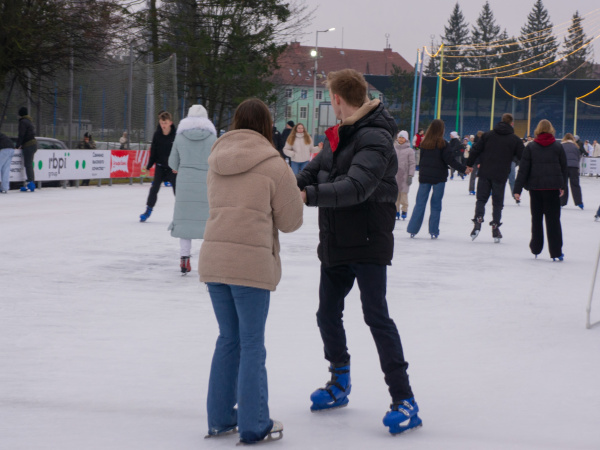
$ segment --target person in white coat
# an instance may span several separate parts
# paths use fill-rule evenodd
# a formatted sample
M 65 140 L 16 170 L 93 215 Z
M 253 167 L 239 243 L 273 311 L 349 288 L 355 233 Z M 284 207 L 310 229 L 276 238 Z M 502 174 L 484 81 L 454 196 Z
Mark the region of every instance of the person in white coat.
M 208 159 L 213 145 L 216 140 L 216 130 L 213 124 L 208 118 L 205 108 L 201 105 L 194 105 L 189 108 L 188 116 L 180 122 L 168 161 L 169 166 L 177 176 L 177 187 L 173 219 L 169 227 L 172 236 L 180 239 L 180 268 L 183 275 L 191 271 L 190 258 L 191 253 L 192 239 L 203 239 L 205 228 L 209 215 L 209 208 L 207 194 L 207 187 Z
M 285 155 L 291 158 L 291 166 L 294 174 L 298 174 L 307 165 L 311 158 L 311 154 L 319 152 L 320 148 L 313 145 L 312 139 L 302 123 L 298 123 L 292 129 L 283 149 Z
M 398 197 L 396 203 L 396 220 L 400 219 L 405 220 L 407 216 L 408 204 L 408 195 L 411 183 L 414 176 L 416 166 L 415 153 L 411 147 L 409 141 L 409 136 L 407 131 L 403 130 L 399 132 L 397 139 L 394 143 L 394 147 L 398 158 L 398 170 L 396 176 L 396 181 L 398 185 Z

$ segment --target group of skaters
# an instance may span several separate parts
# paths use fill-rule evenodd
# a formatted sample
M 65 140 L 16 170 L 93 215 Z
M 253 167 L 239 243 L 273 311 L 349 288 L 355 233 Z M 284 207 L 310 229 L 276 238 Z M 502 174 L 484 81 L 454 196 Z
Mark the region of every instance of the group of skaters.
M 325 131 L 325 141 L 316 147 L 303 124 L 290 124 L 284 139 L 275 131 L 268 107 L 259 99 L 247 99 L 236 108 L 230 130 L 219 138 L 202 105 L 194 105 L 176 129 L 168 112 L 160 116 L 147 169 L 156 164 L 157 171 L 141 221 L 148 220 L 162 181 L 169 179 L 176 193 L 171 235 L 181 240 L 181 272 L 190 272 L 191 239 L 202 239 L 198 267 L 201 282 L 206 283 L 220 331 L 211 365 L 207 398 L 208 439 L 238 433 L 241 444 L 250 444 L 283 437 L 283 424 L 270 418 L 264 337 L 271 292 L 277 288 L 282 272 L 278 232 L 294 232 L 302 226 L 304 206 L 319 207 L 319 244 L 316 252 L 321 263 L 317 320 L 331 379 L 310 395 L 310 410 L 316 412 L 348 406 L 351 390 L 351 360 L 342 319 L 346 297 L 357 281 L 366 324 L 372 333 L 392 402 L 382 421 L 391 434 L 400 434 L 423 425 L 410 383 L 399 332 L 388 312 L 386 296 L 387 268 L 393 258 L 395 220 L 408 218 L 408 192 L 418 165 L 419 187 L 407 230 L 413 238 L 420 230 L 430 195 L 429 233 L 434 240 L 438 237 L 441 208 L 449 167 L 464 177 L 477 169 L 476 205 L 471 236 L 474 240 L 481 230 L 487 201 L 492 197 L 492 234 L 499 241 L 505 187 L 515 160 L 521 163 L 512 193 L 518 202 L 524 188 L 530 190 L 532 222 L 531 251 L 537 256 L 543 248 L 543 220 L 546 220 L 551 258 L 563 260 L 560 209 L 569 173 L 568 136 L 559 144 L 551 123 L 544 119 L 537 125 L 534 139 L 526 146 L 514 133 L 512 115 L 506 113 L 492 131 L 477 135 L 465 159 L 457 158 L 451 144 L 444 139 L 444 121 L 435 120 L 413 140 L 420 152 L 417 159 L 406 131 L 399 131 L 394 120 L 379 100 L 366 100 L 367 84 L 361 73 L 348 69 L 329 73 L 326 80 L 338 124 Z M 292 171 L 284 157 L 291 157 Z
M 500 230 L 506 185 L 508 180 L 515 201 L 519 204 L 523 188 L 529 190 L 532 225 L 530 248 L 536 259 L 543 249 L 544 236 L 543 225 L 545 220 L 550 257 L 556 262 L 565 259 L 562 250 L 561 207 L 567 205 L 570 185 L 574 203 L 580 208 L 584 209 L 579 177 L 580 158 L 589 154 L 577 136 L 567 133 L 560 142 L 555 139 L 556 132 L 550 121 L 544 119 L 539 122 L 534 133 L 534 138 L 523 140 L 514 134 L 514 117 L 507 112 L 491 131 L 464 138 L 462 144 L 456 131 L 450 132 L 450 142 L 444 140 L 444 122 L 438 119 L 434 120 L 426 131 L 420 129 L 413 139 L 413 143 L 418 146 L 416 159 L 406 152 L 406 131 L 400 132 L 395 145 L 399 161 L 397 180 L 400 191 L 397 207 L 397 218 L 406 218 L 408 205 L 402 202 L 400 196 L 405 199 L 418 161 L 419 185 L 414 208 L 406 230 L 413 239 L 421 229 L 430 192 L 429 234 L 433 240 L 438 238 L 443 195 L 450 167 L 450 179 L 456 170 L 461 178 L 470 173 L 469 194 L 477 196 L 471 236 L 473 240 L 479 235 L 485 214 L 485 206 L 492 197 L 492 220 L 490 224 L 494 241 L 499 243 L 502 235 Z M 600 219 L 600 207 L 595 216 L 596 221 Z M 516 166 L 520 169 L 515 178 Z
M 149 219 L 163 180 L 170 179 L 175 193 L 175 211 L 169 229 L 181 242 L 181 270 L 188 273 L 191 239 L 202 239 L 198 267 L 200 279 L 207 286 L 220 331 L 211 365 L 207 398 L 208 438 L 239 433 L 240 443 L 249 444 L 282 437 L 283 425 L 271 418 L 269 411 L 264 336 L 271 291 L 275 290 L 281 278 L 282 266 L 278 233 L 295 231 L 302 226 L 304 206 L 319 207 L 319 245 L 317 251 L 321 266 L 317 319 L 331 376 L 329 381 L 310 395 L 310 410 L 315 412 L 343 407 L 348 404 L 352 386 L 350 358 L 342 319 L 345 298 L 356 281 L 360 290 L 365 321 L 371 330 L 392 402 L 383 419 L 383 425 L 394 435 L 420 427 L 422 423 L 409 381 L 399 333 L 388 313 L 386 294 L 387 267 L 392 262 L 398 189 L 396 181 L 397 159 L 393 146 L 398 130 L 394 120 L 379 100 L 367 101 L 367 84 L 361 73 L 348 69 L 328 74 L 326 83 L 339 124 L 327 130 L 325 141 L 316 147 L 303 124 L 291 124 L 283 146 L 277 146 L 270 110 L 260 99 L 247 99 L 235 111 L 230 129 L 217 139 L 215 129 L 202 105 L 194 105 L 176 129 L 168 114 L 162 114 L 152 144 L 148 170 L 155 163 L 157 171 L 141 221 Z M 400 135 L 407 144 L 408 133 Z M 291 158 L 291 169 L 284 156 Z

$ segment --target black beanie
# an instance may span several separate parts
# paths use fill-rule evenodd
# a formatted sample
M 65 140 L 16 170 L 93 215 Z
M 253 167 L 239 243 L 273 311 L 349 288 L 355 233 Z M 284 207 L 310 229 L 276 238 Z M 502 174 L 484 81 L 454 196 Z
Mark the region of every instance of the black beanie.
M 289 127 L 294 127 L 295 124 L 294 121 L 291 120 L 287 122 L 287 125 L 291 126 Z
M 25 107 L 21 107 L 18 112 L 18 115 L 22 117 L 28 115 L 28 109 Z

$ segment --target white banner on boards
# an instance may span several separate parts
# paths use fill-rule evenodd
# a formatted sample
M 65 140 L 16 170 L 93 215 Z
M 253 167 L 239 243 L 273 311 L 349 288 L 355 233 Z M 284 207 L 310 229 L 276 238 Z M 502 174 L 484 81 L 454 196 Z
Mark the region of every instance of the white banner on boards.
M 587 174 L 600 175 L 600 158 L 596 157 L 597 158 L 584 157 L 586 158 L 582 158 L 581 169 L 581 174 Z
M 34 154 L 34 167 L 35 179 L 42 181 L 110 178 L 111 150 L 91 150 L 41 149 Z M 23 165 L 21 150 L 17 149 L 11 162 L 10 181 L 16 182 L 25 181 L 26 177 Z

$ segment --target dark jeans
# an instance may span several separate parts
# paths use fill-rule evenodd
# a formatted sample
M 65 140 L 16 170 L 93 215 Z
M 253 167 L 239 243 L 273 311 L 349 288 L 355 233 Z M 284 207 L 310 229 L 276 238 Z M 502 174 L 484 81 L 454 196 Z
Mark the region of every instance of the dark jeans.
M 23 164 L 26 172 L 26 182 L 35 181 L 33 161 L 34 156 L 37 150 L 37 144 L 24 147 L 22 149 Z
M 556 258 L 562 255 L 562 245 L 563 245 L 561 224 L 560 219 L 561 213 L 560 198 L 560 194 L 558 190 L 530 190 L 530 206 L 532 219 L 530 248 L 533 254 L 540 254 L 543 248 L 544 238 L 543 222 L 545 217 L 546 228 L 550 257 Z
M 469 192 L 471 192 L 475 191 L 475 184 L 477 177 L 478 169 L 475 165 L 473 168 L 473 170 L 470 175 L 469 184 Z
M 485 206 L 491 194 L 492 197 L 493 213 L 493 221 L 498 224 L 501 224 L 501 219 L 503 206 L 506 181 L 500 182 L 479 176 L 478 180 L 476 198 L 475 217 L 484 217 L 485 213 Z
M 320 304 L 317 314 L 317 321 L 324 344 L 325 358 L 333 364 L 345 363 L 351 361 L 346 344 L 346 336 L 342 321 L 345 298 L 352 288 L 356 278 L 360 290 L 362 307 L 365 322 L 370 328 L 379 356 L 381 368 L 393 400 L 398 401 L 413 397 L 407 374 L 408 364 L 404 358 L 400 337 L 395 323 L 389 316 L 386 298 L 387 266 L 372 264 L 352 264 L 330 267 L 321 266 L 321 273 L 319 293 Z
M 567 180 L 570 184 L 574 203 L 578 205 L 582 204 L 582 194 L 580 184 L 580 173 L 578 167 L 568 167 Z M 560 198 L 561 202 L 561 206 L 566 206 L 568 202 L 569 188 L 567 183 L 565 181 L 565 190 L 564 195 Z
M 163 166 L 156 163 L 154 178 L 150 190 L 147 201 L 147 207 L 153 208 L 157 201 L 157 195 L 164 180 L 171 182 L 173 189 L 174 196 L 176 191 L 176 176 L 168 166 Z

